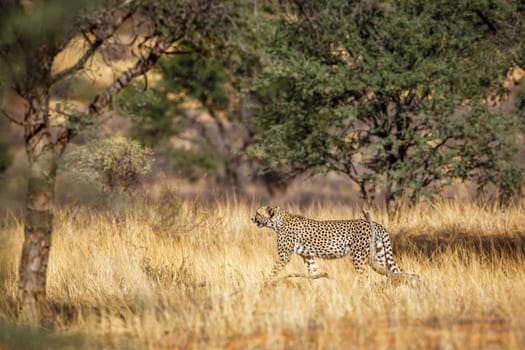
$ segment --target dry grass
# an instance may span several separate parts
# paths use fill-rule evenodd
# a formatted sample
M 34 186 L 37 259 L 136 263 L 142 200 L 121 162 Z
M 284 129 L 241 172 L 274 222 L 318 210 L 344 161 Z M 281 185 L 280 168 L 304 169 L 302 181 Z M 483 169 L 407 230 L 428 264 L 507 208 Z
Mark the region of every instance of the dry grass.
M 265 277 L 271 269 L 275 255 L 275 233 L 258 229 L 249 220 L 256 205 L 227 202 L 209 208 L 168 197 L 162 201 L 142 203 L 137 199 L 123 208 L 102 211 L 84 208 L 68 208 L 57 210 L 48 277 L 48 296 L 56 314 L 57 329 L 53 334 L 68 336 L 79 334 L 86 337 L 82 343 L 85 347 L 174 349 L 179 348 L 273 349 L 284 348 L 318 349 L 399 348 L 490 348 L 521 349 L 525 347 L 525 280 L 524 257 L 520 254 L 509 257 L 505 253 L 492 257 L 493 251 L 468 252 L 470 246 L 450 244 L 433 258 L 413 244 L 402 245 L 395 253 L 398 261 L 405 270 L 419 274 L 425 285 L 419 288 L 386 285 L 383 278 L 370 270 L 364 279 L 358 280 L 349 259 L 319 262 L 320 269 L 328 273 L 331 278 L 314 280 L 295 278 L 284 279 L 275 284 L 265 284 Z M 481 243 L 486 235 L 515 239 L 525 226 L 524 202 L 504 212 L 496 208 L 450 202 L 414 208 L 391 220 L 381 212 L 372 213 L 375 220 L 384 223 L 394 237 L 394 250 L 400 238 L 418 235 L 453 237 L 473 236 Z M 14 298 L 17 266 L 22 239 L 23 224 L 18 218 L 8 217 L 0 224 L 0 295 L 6 295 L 5 301 L 0 300 L 0 322 L 14 322 L 16 316 L 10 301 Z M 361 217 L 359 211 L 348 208 L 316 205 L 302 210 L 303 214 L 320 219 Z M 19 340 L 0 326 L 0 350 Z M 306 272 L 301 259 L 294 257 L 284 273 Z

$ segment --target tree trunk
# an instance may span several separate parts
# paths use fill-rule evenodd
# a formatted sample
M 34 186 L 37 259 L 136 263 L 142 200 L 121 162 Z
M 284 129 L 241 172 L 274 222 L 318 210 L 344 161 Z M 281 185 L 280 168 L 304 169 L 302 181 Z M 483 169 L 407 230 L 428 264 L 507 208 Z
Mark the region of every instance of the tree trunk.
M 387 213 L 389 217 L 389 218 L 393 218 L 395 216 L 396 208 L 396 202 L 391 190 L 391 187 L 388 183 L 385 190 L 385 196 L 384 201 Z
M 27 204 L 25 216 L 24 239 L 19 270 L 19 294 L 22 310 L 22 319 L 31 322 L 43 321 L 48 324 L 49 315 L 47 311 L 45 302 L 46 296 L 46 274 L 51 243 L 52 223 L 53 216 L 52 211 L 54 179 L 32 174 L 28 181 Z M 32 170 L 39 165 L 31 164 Z
M 398 198 L 394 194 L 394 189 L 396 185 L 391 179 L 390 173 L 390 169 L 388 169 L 386 177 L 385 196 L 384 201 L 387 212 L 389 218 L 394 218 L 397 212 L 398 208 Z
M 48 125 L 47 94 L 42 94 L 39 98 L 31 99 L 26 116 L 25 141 L 30 171 L 28 184 L 24 232 L 24 239 L 19 269 L 18 295 L 21 308 L 21 318 L 25 321 L 35 323 L 40 322 L 44 325 L 49 325 L 51 320 L 49 310 L 46 303 L 46 275 L 51 242 L 52 224 L 52 212 L 57 163 L 57 156 Z
M 361 178 L 357 180 L 359 181 L 354 180 L 354 178 L 350 177 L 352 180 L 358 184 L 361 194 L 361 196 L 364 202 L 368 207 L 369 208 L 374 208 L 376 207 L 375 203 L 376 195 L 375 185 L 373 181 L 371 181 Z M 371 187 L 366 187 L 369 182 L 371 183 Z

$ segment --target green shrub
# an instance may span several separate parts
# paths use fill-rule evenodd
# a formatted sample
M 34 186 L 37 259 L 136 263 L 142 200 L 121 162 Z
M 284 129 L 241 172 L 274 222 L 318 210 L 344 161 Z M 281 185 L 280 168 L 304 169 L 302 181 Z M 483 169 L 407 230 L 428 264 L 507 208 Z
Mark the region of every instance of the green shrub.
M 143 176 L 151 172 L 152 162 L 153 162 L 152 151 L 148 148 L 142 146 L 137 141 L 120 138 L 121 139 L 101 140 L 93 141 L 86 145 L 78 148 L 70 152 L 66 157 L 65 165 L 67 170 L 75 172 L 91 181 L 98 183 L 106 190 L 111 190 L 128 191 L 137 185 Z

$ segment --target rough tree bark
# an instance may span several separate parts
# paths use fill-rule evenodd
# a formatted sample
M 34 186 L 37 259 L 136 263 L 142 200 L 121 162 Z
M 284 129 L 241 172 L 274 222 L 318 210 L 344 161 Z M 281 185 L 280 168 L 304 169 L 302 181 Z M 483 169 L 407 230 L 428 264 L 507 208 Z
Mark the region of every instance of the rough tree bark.
M 27 321 L 35 321 L 39 320 L 48 321 L 49 315 L 43 302 L 46 297 L 46 275 L 50 248 L 53 216 L 52 212 L 58 153 L 49 128 L 48 118 L 49 88 L 43 87 L 34 90 L 34 94 L 28 97 L 28 106 L 24 117 L 26 151 L 29 163 L 29 174 L 26 205 L 23 248 L 19 268 L 19 277 L 18 286 L 22 317 Z

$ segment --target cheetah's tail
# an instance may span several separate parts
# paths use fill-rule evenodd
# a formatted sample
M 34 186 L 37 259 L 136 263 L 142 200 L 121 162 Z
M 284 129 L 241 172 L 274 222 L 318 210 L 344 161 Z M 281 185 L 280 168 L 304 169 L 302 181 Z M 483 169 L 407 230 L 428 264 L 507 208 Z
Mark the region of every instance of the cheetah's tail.
M 390 272 L 395 273 L 400 273 L 402 272 L 401 268 L 397 265 L 394 259 L 392 246 L 388 232 L 385 229 L 384 234 L 381 238 L 382 242 L 383 242 L 383 246 L 385 257 L 386 265 Z

